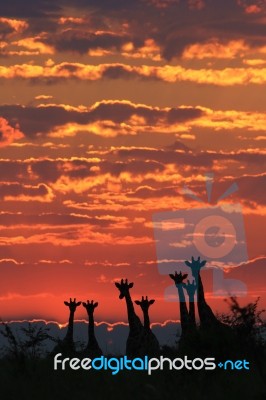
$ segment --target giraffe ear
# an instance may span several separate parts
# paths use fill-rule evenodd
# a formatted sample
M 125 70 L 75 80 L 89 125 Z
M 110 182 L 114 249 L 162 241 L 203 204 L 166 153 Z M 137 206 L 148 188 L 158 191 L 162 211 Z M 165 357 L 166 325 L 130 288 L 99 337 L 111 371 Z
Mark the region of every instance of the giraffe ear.
M 185 264 L 189 267 L 193 266 L 192 265 L 192 263 L 188 261 L 185 261 Z
M 64 304 L 67 306 L 71 305 L 66 301 L 64 301 Z
M 184 274 L 183 277 L 183 279 L 186 279 L 188 276 L 188 274 Z
M 175 281 L 175 276 L 173 274 L 169 274 L 169 277 Z
M 86 309 L 86 305 L 87 305 L 84 301 L 82 304 L 84 308 L 85 307 Z
M 149 301 L 149 304 L 153 304 L 155 301 L 156 300 L 152 299 Z
M 118 282 L 115 282 L 115 285 L 119 290 L 121 285 L 118 283 Z
M 76 303 L 76 305 L 77 307 L 81 305 L 81 301 L 80 301 Z
M 140 305 L 142 303 L 138 300 L 137 300 L 134 302 L 138 305 Z
M 133 288 L 134 284 L 132 281 L 128 286 L 129 288 Z
M 98 306 L 98 302 L 95 302 L 94 304 L 94 308 L 96 308 Z
M 201 269 L 203 267 L 204 267 L 207 261 L 205 260 L 203 260 L 200 264 Z

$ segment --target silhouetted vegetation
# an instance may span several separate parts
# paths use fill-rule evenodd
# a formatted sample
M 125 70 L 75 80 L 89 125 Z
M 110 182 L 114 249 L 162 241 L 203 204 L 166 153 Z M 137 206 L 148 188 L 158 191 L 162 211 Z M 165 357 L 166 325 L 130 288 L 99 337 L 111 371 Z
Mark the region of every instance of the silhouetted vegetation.
M 19 360 L 27 358 L 30 359 L 37 359 L 40 357 L 45 355 L 44 349 L 44 342 L 49 339 L 54 341 L 54 338 L 48 333 L 50 328 L 36 326 L 36 325 L 29 323 L 27 327 L 21 327 L 20 329 L 21 335 L 16 335 L 8 324 L 4 322 L 0 322 L 4 329 L 0 330 L 0 334 L 7 339 L 8 345 L 4 350 L 4 356 L 6 357 L 13 358 Z
M 265 321 L 263 321 L 262 316 L 265 312 L 264 308 L 263 310 L 258 310 L 259 297 L 253 302 L 241 307 L 236 297 L 230 297 L 230 299 L 225 301 L 229 306 L 231 312 L 228 314 L 221 314 L 220 318 L 223 322 L 232 327 L 236 334 L 238 339 L 244 344 L 261 344 L 266 342 L 261 333 L 266 326 Z
M 21 328 L 21 337 L 13 332 L 8 324 L 2 323 L 3 328 L 1 333 L 7 340 L 8 346 L 4 349 L 0 363 L 0 373 L 1 395 L 8 400 L 23 399 L 67 400 L 71 398 L 84 399 L 136 399 L 145 400 L 174 399 L 178 398 L 182 400 L 208 399 L 227 400 L 240 398 L 252 400 L 264 400 L 266 396 L 266 379 L 265 340 L 262 335 L 262 331 L 265 326 L 263 319 L 263 310 L 258 309 L 259 300 L 244 306 L 240 306 L 236 298 L 232 297 L 228 302 L 230 312 L 219 316 L 220 320 L 232 328 L 234 340 L 231 335 L 226 338 L 226 331 L 221 339 L 213 336 L 213 332 L 199 329 L 194 334 L 186 350 L 195 357 L 212 356 L 216 353 L 227 358 L 247 358 L 250 362 L 250 371 L 226 371 L 217 368 L 212 371 L 190 371 L 186 370 L 174 371 L 167 370 L 161 371 L 154 371 L 150 377 L 143 371 L 120 371 L 117 375 L 113 376 L 110 371 L 75 371 L 68 369 L 64 371 L 53 371 L 53 358 L 45 355 L 44 347 L 46 340 L 55 340 L 49 333 L 48 329 L 30 324 L 25 328 Z M 163 346 L 161 352 L 164 356 L 170 358 L 181 357 L 186 353 L 183 348 Z M 222 340 L 226 344 L 220 349 Z

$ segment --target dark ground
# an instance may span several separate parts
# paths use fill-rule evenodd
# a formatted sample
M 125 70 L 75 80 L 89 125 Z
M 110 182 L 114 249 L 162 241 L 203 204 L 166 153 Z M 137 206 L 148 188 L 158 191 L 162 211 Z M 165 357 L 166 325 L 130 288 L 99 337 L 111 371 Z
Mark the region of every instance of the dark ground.
M 20 365 L 13 360 L 0 360 L 0 377 L 1 399 L 10 400 L 63 400 L 76 399 L 83 400 L 91 399 L 96 400 L 101 399 L 129 400 L 133 399 L 148 400 L 169 399 L 190 400 L 194 399 L 207 400 L 211 399 L 220 400 L 242 399 L 247 400 L 266 400 L 266 369 L 264 364 L 262 372 L 252 363 L 250 370 L 232 371 L 226 371 L 219 369 L 211 371 L 171 371 L 167 370 L 161 371 L 154 371 L 150 377 L 146 371 L 121 371 L 116 375 L 112 375 L 111 371 L 74 371 L 69 369 L 64 371 L 54 371 L 52 358 L 40 360 L 28 360 Z

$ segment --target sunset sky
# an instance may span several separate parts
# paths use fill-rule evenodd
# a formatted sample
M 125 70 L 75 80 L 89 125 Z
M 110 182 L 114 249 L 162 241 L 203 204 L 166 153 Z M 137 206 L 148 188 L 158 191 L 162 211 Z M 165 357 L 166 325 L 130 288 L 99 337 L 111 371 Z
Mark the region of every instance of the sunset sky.
M 159 322 L 179 318 L 177 301 L 165 301 L 165 291 L 173 282 L 158 268 L 155 237 L 154 215 L 175 210 L 180 213 L 199 207 L 208 207 L 205 182 L 207 173 L 214 173 L 211 206 L 235 182 L 239 189 L 218 203 L 223 205 L 238 203 L 242 205 L 248 259 L 240 260 L 239 265 L 218 263 L 233 279 L 241 279 L 247 287 L 247 294 L 241 300 L 246 303 L 261 296 L 261 306 L 266 307 L 265 284 L 266 168 L 265 130 L 266 124 L 266 0 L 30 0 L 9 0 L 1 3 L 0 12 L 0 317 L 6 321 L 37 318 L 65 322 L 69 316 L 63 301 L 73 297 L 98 301 L 97 320 L 111 321 L 126 321 L 125 304 L 119 298 L 114 282 L 124 277 L 134 282 L 132 296 L 134 300 L 145 294 L 157 300 L 151 310 L 151 320 Z M 215 311 L 225 311 L 224 297 L 214 297 L 212 285 L 213 269 L 202 271 L 208 301 Z M 190 243 L 185 241 L 175 246 L 174 260 L 177 270 L 183 269 L 183 259 L 192 257 Z M 85 318 L 85 310 L 78 308 L 75 318 Z M 184 188 L 192 190 L 203 202 L 191 197 Z

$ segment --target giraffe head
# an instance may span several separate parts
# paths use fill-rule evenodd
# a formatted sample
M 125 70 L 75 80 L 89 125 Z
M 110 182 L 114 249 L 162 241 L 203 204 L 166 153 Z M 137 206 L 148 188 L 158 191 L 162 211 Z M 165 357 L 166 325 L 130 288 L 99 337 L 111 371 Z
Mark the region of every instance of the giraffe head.
M 201 268 L 205 266 L 206 262 L 205 260 L 201 261 L 199 256 L 197 260 L 195 260 L 193 256 L 191 259 L 191 262 L 187 261 L 185 261 L 185 264 L 192 269 L 191 270 L 191 271 L 194 278 L 197 278 Z
M 86 308 L 88 314 L 93 314 L 94 310 L 98 305 L 98 302 L 93 303 L 95 302 L 93 300 L 91 301 L 87 300 L 87 303 L 84 302 L 82 303 L 84 308 Z
M 197 285 L 195 280 L 192 281 L 194 282 L 190 282 L 190 280 L 187 280 L 187 282 L 188 283 L 184 284 L 184 288 L 185 288 L 187 293 L 189 297 L 193 297 L 194 296 L 197 289 Z
M 143 295 L 141 300 L 136 300 L 135 303 L 140 306 L 143 312 L 148 311 L 149 307 L 156 301 L 153 299 L 149 300 L 147 296 L 146 297 L 145 299 Z
M 129 284 L 127 279 L 124 279 L 126 280 L 121 279 L 121 282 L 115 282 L 116 287 L 117 287 L 120 292 L 119 298 L 122 299 L 129 293 L 129 289 L 131 289 L 132 288 L 134 284 L 132 282 L 130 283 Z
M 182 282 L 187 278 L 188 274 L 182 274 L 181 270 L 179 274 L 175 271 L 175 274 L 169 274 L 169 277 L 174 280 L 176 286 L 184 283 Z
M 72 301 L 71 297 L 69 302 L 65 301 L 64 302 L 65 305 L 68 306 L 71 312 L 75 312 L 76 308 L 81 305 L 81 301 L 77 302 L 76 303 L 76 299 L 75 297 L 73 301 Z

